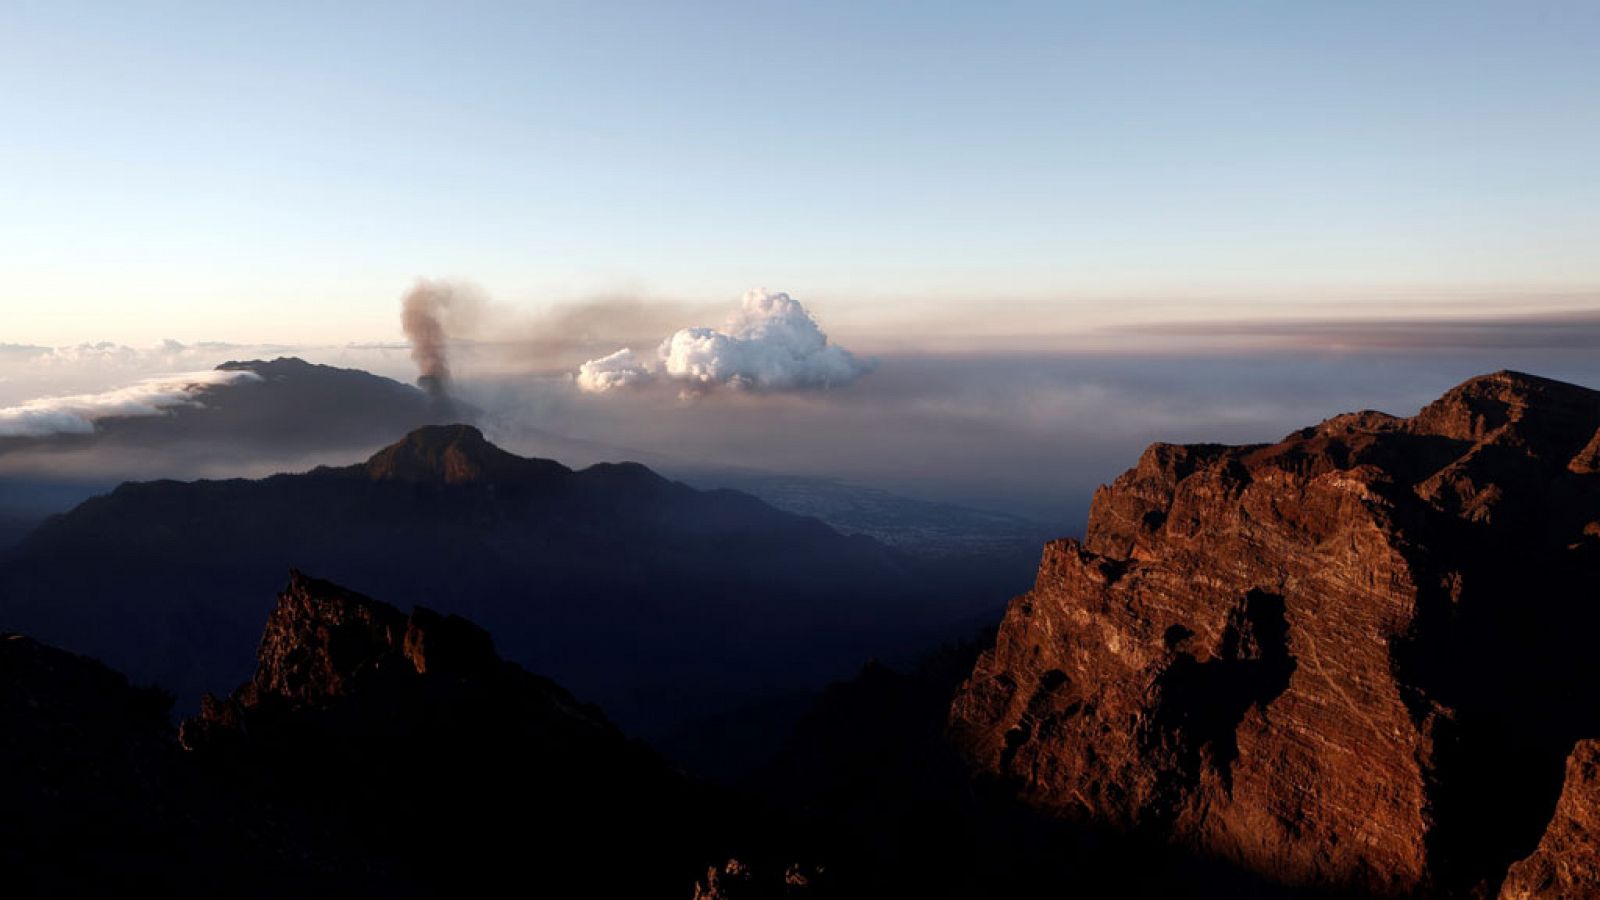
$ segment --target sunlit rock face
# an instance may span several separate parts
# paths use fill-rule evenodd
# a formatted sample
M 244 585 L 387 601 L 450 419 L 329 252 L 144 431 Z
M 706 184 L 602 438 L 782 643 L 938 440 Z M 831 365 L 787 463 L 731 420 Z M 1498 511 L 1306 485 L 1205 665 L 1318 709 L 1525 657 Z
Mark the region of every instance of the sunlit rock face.
M 1567 763 L 1565 783 L 1553 817 L 1535 852 L 1527 858 L 1513 865 L 1501 889 L 1501 900 L 1529 900 L 1547 897 L 1600 897 L 1600 741 L 1586 739 L 1576 746 Z
M 983 655 L 952 703 L 949 728 L 964 752 L 980 769 L 1009 781 L 1025 801 L 1043 810 L 1165 836 L 1283 881 L 1389 894 L 1487 892 L 1538 842 L 1561 786 L 1563 762 L 1578 738 L 1600 734 L 1600 705 L 1572 699 L 1573 686 L 1596 684 L 1600 663 L 1589 647 L 1600 621 L 1600 464 L 1600 392 L 1503 371 L 1466 382 L 1408 420 L 1369 411 L 1337 417 L 1274 444 L 1238 447 L 1153 445 L 1132 469 L 1097 493 L 1085 539 L 1047 545 L 1034 589 L 1010 605 L 994 648 Z

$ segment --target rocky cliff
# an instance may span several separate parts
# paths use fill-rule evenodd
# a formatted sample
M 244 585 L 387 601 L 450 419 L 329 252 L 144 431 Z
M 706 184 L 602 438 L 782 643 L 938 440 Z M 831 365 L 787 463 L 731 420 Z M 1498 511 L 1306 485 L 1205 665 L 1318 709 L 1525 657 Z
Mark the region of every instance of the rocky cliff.
M 1011 603 L 993 649 L 983 655 L 951 705 L 950 733 L 971 761 L 1010 784 L 1028 804 L 1052 814 L 1164 837 L 1288 883 L 1392 895 L 1488 893 L 1538 842 L 1561 786 L 1563 761 L 1579 738 L 1600 734 L 1600 706 L 1580 692 L 1600 674 L 1592 644 L 1600 609 L 1600 392 L 1503 371 L 1466 382 L 1409 419 L 1369 412 L 1340 416 L 1271 444 L 1239 447 L 1153 445 L 1132 469 L 1096 494 L 1085 539 L 1048 544 L 1032 591 Z
M 1534 898 L 1579 898 L 1600 896 L 1600 741 L 1586 740 L 1577 745 L 1567 763 L 1565 784 L 1552 819 L 1535 853 L 1512 866 L 1499 895 L 1503 900 L 1530 900 Z

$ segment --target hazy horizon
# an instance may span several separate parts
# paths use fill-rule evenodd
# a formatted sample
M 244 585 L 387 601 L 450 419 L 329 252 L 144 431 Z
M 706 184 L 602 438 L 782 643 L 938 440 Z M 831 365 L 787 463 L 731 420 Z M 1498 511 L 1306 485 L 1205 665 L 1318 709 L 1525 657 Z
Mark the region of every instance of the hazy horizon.
M 860 4 L 487 4 L 463 12 L 421 4 L 214 8 L 14 5 L 0 11 L 1 111 L 13 139 L 0 141 L 0 260 L 8 285 L 0 327 L 0 437 L 92 432 L 103 417 L 159 415 L 193 400 L 184 383 L 225 360 L 291 355 L 445 389 L 481 408 L 487 428 L 512 449 L 573 457 L 636 456 L 667 468 L 720 467 L 824 477 L 1075 523 L 1089 493 L 1153 441 L 1262 441 L 1354 407 L 1408 414 L 1466 376 L 1509 367 L 1600 385 L 1600 201 L 1591 161 L 1600 157 L 1599 9 L 1591 4 L 1228 5 Z M 177 447 L 106 460 L 33 455 L 30 471 L 245 475 L 314 460 L 297 449 Z
M 599 395 L 578 389 L 571 371 L 505 371 L 501 345 L 456 344 L 454 394 L 482 411 L 476 419 L 491 438 L 514 452 L 551 457 L 573 466 L 625 459 L 642 461 L 676 477 L 722 470 L 822 478 L 1032 517 L 1066 532 L 1080 529 L 1091 492 L 1135 462 L 1149 442 L 1262 443 L 1339 413 L 1370 408 L 1407 416 L 1467 377 L 1509 367 L 1600 388 L 1600 361 L 1593 352 L 1595 320 L 1571 319 L 1510 326 L 1388 324 L 1375 339 L 1357 323 L 1344 331 L 1265 329 L 1269 342 L 1249 350 L 1081 354 L 881 355 L 872 358 L 873 369 L 845 388 L 768 393 L 726 388 L 685 393 L 669 382 Z M 74 383 L 78 394 L 108 390 L 115 401 L 108 414 L 125 413 L 123 387 L 154 382 L 162 403 L 160 372 L 199 371 L 226 360 L 291 355 L 413 383 L 417 367 L 403 343 L 372 347 L 168 347 L 144 354 L 107 348 L 74 360 L 70 352 L 46 365 L 0 361 L 0 416 L 45 385 Z M 0 470 L 14 477 L 112 478 L 256 476 L 320 464 L 355 462 L 381 443 L 296 456 L 268 444 L 234 448 L 174 445 L 168 454 L 74 458 L 0 453 Z M 137 415 L 161 415 L 159 402 L 151 405 Z

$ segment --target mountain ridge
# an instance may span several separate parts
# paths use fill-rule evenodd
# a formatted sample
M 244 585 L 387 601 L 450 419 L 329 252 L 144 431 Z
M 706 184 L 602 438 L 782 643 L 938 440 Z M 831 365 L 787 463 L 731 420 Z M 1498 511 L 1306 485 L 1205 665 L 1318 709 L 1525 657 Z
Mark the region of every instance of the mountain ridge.
M 969 567 L 956 578 L 861 536 L 842 536 L 816 519 L 787 514 L 738 491 L 698 491 L 635 464 L 599 464 L 576 472 L 550 460 L 525 459 L 496 448 L 472 425 L 423 426 L 359 463 L 267 478 L 127 483 L 39 526 L 0 566 L 0 622 L 97 657 L 188 697 L 235 682 L 260 610 L 259 587 L 293 564 L 369 592 L 474 618 L 500 635 L 513 657 L 549 672 L 633 727 L 663 727 L 694 710 L 707 714 L 751 698 L 807 687 L 849 670 L 862 658 L 917 642 L 982 610 L 997 608 L 1013 576 Z
M 1584 636 L 1600 625 L 1600 614 L 1578 599 L 1600 586 L 1600 484 L 1590 459 L 1600 442 L 1600 391 L 1504 370 L 1465 381 L 1408 419 L 1368 411 L 1336 416 L 1267 445 L 1151 445 L 1133 468 L 1096 493 L 1085 538 L 1047 544 L 1033 590 L 1011 602 L 994 648 L 983 654 L 950 706 L 950 734 L 975 766 L 1009 783 L 1026 803 L 1053 815 L 1161 834 L 1288 883 L 1391 896 L 1493 892 L 1510 864 L 1530 851 L 1549 818 L 1566 758 L 1576 740 L 1600 734 L 1600 711 L 1563 700 L 1564 686 L 1600 678 Z

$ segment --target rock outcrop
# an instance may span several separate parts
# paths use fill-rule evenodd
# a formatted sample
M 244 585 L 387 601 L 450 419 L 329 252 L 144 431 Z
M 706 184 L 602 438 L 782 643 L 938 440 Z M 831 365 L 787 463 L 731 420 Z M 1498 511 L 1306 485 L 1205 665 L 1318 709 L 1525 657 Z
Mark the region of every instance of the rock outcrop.
M 1530 856 L 1512 866 L 1500 893 L 1501 900 L 1531 900 L 1535 898 L 1560 898 L 1573 900 L 1600 896 L 1600 741 L 1586 740 L 1578 744 L 1567 762 L 1565 783 L 1553 817 L 1536 851 Z
M 320 714 L 330 719 L 359 705 L 375 704 L 392 713 L 393 725 L 421 730 L 433 728 L 437 717 L 452 708 L 489 712 L 485 720 L 459 724 L 520 729 L 543 740 L 578 741 L 582 738 L 621 745 L 625 741 L 596 708 L 580 704 L 559 686 L 498 658 L 489 634 L 467 620 L 418 607 L 409 616 L 390 606 L 296 571 L 265 626 L 254 677 L 225 700 L 207 696 L 200 715 L 183 721 L 179 739 L 190 750 L 201 749 L 236 731 L 240 739 L 258 740 L 286 720 Z
M 713 792 L 675 772 L 646 747 L 624 737 L 596 708 L 578 702 L 560 686 L 499 658 L 487 633 L 468 621 L 419 607 L 409 614 L 343 588 L 296 572 L 267 621 L 253 678 L 225 699 L 207 697 L 199 715 L 183 722 L 179 739 L 203 767 L 234 783 L 252 785 L 260 802 L 306 811 L 333 846 L 356 846 L 358 857 L 391 880 L 421 894 L 478 894 L 536 876 L 540 891 L 593 889 L 597 872 L 604 871 L 606 890 L 640 897 L 685 890 L 698 866 L 719 853 L 722 828 L 760 829 Z
M 951 705 L 950 732 L 971 762 L 1008 782 L 1025 802 L 1048 813 L 1161 836 L 1284 882 L 1388 895 L 1487 893 L 1538 840 L 1560 786 L 1562 761 L 1578 739 L 1600 734 L 1600 705 L 1572 693 L 1600 676 L 1592 644 L 1600 611 L 1600 392 L 1503 371 L 1468 381 L 1409 419 L 1368 412 L 1339 416 L 1273 444 L 1241 447 L 1153 445 L 1132 469 L 1096 494 L 1085 539 L 1047 545 L 1034 589 L 1009 606 L 994 648 L 983 655 Z

